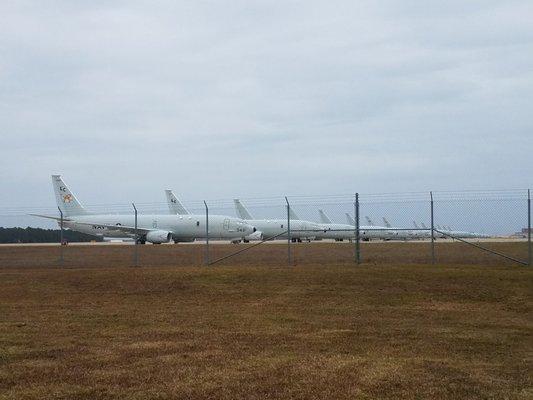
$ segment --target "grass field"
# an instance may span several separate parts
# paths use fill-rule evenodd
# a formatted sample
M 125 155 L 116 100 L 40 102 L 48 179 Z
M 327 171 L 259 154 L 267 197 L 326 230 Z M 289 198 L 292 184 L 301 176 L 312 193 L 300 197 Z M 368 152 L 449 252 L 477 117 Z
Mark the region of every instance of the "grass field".
M 255 264 L 241 257 L 211 268 L 185 266 L 202 261 L 202 251 L 194 246 L 179 258 L 175 258 L 186 246 L 145 246 L 142 255 L 145 261 L 152 258 L 152 265 L 167 264 L 166 257 L 179 260 L 180 267 L 158 266 L 138 268 L 126 267 L 125 257 L 131 262 L 131 246 L 102 246 L 105 257 L 82 246 L 66 248 L 69 268 L 46 267 L 47 257 L 56 258 L 55 248 L 0 249 L 0 399 L 192 398 L 251 399 L 275 398 L 450 399 L 533 399 L 533 270 L 479 254 L 478 258 L 465 256 L 461 246 L 455 256 L 461 265 L 423 265 L 392 257 L 389 263 L 377 252 L 373 261 L 358 267 L 335 252 L 327 257 L 339 262 L 322 263 L 326 247 L 295 247 L 297 256 L 310 261 L 292 268 L 277 260 L 278 249 L 271 244 Z M 37 268 L 18 263 L 23 255 L 40 258 Z M 414 257 L 421 252 L 415 247 L 407 251 Z M 215 250 L 221 254 L 232 249 Z M 348 251 L 338 246 L 334 251 Z
M 63 267 L 94 267 L 101 268 L 102 266 L 127 267 L 133 266 L 135 246 L 131 245 L 72 244 L 68 246 L 0 246 L 0 268 L 27 267 L 41 268 L 59 267 L 60 252 L 63 252 Z M 393 264 L 429 264 L 431 260 L 431 248 L 428 242 L 373 242 L 360 244 L 363 263 L 376 265 Z M 139 265 L 151 267 L 158 266 L 179 267 L 202 266 L 205 260 L 205 246 L 201 244 L 177 244 L 179 245 L 138 246 L 139 258 Z M 354 262 L 354 245 L 347 242 L 339 243 L 319 243 L 301 243 L 292 245 L 293 265 L 341 265 L 352 266 Z M 461 243 L 436 242 L 436 263 L 447 265 L 481 265 L 486 266 L 517 265 L 512 262 Z M 250 250 L 224 261 L 220 265 L 243 266 L 276 266 L 287 265 L 287 246 L 283 243 L 269 243 L 251 248 Z M 489 242 L 480 244 L 491 249 L 522 260 L 527 260 L 527 242 Z M 211 261 L 253 245 L 213 244 L 210 248 L 210 257 Z

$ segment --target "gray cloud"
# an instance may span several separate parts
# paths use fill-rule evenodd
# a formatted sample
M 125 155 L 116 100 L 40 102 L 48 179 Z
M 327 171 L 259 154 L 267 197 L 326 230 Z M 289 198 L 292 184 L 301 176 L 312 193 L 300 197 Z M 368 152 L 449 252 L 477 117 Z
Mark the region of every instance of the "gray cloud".
M 0 206 L 54 204 L 48 175 L 61 172 L 86 203 L 145 201 L 163 201 L 162 188 L 172 187 L 185 198 L 211 198 L 328 192 L 335 193 L 514 187 L 532 186 L 533 118 L 531 111 L 533 87 L 533 6 L 527 1 L 389 1 L 283 2 L 260 1 L 208 2 L 56 2 L 54 6 L 40 2 L 3 2 L 0 7 L 0 125 L 2 130 Z

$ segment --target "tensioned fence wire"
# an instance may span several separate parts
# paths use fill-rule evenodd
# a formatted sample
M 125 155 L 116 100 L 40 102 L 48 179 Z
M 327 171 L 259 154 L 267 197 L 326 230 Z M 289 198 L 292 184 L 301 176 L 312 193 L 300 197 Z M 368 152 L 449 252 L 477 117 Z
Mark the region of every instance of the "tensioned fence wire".
M 457 226 L 462 228 L 481 229 L 491 234 L 510 234 L 509 230 L 524 228 L 516 225 L 522 223 L 527 196 L 527 190 L 521 189 L 506 190 L 433 191 L 433 196 L 436 209 L 436 219 L 439 224 Z M 384 225 L 381 218 L 386 217 L 396 227 L 416 229 L 412 222 L 429 225 L 429 192 L 382 193 L 359 193 L 359 202 L 361 210 L 361 225 L 365 225 L 365 217 L 372 219 L 376 225 Z M 291 207 L 300 219 L 319 223 L 318 209 L 327 213 L 335 223 L 347 223 L 345 213 L 354 217 L 355 193 L 343 194 L 309 195 L 291 195 L 287 197 Z M 59 217 L 57 206 L 10 206 L 0 207 L 0 226 L 31 225 L 43 224 L 45 220 L 29 214 L 38 214 Z M 285 196 L 239 198 L 241 203 L 245 205 L 255 219 L 266 219 L 270 218 L 285 219 L 287 215 Z M 133 214 L 134 210 L 131 203 L 108 202 L 83 205 L 88 211 L 97 214 Z M 205 200 L 209 208 L 209 214 L 236 216 L 234 199 L 223 198 Z M 134 202 L 140 214 L 170 214 L 168 204 L 164 201 L 149 202 Z M 204 200 L 190 200 L 180 199 L 191 214 L 205 215 Z M 507 222 L 498 224 L 489 221 L 504 220 Z M 479 226 L 480 219 L 485 220 L 485 225 Z M 492 224 L 495 228 L 490 230 L 487 226 Z M 19 220 L 24 224 L 16 224 Z

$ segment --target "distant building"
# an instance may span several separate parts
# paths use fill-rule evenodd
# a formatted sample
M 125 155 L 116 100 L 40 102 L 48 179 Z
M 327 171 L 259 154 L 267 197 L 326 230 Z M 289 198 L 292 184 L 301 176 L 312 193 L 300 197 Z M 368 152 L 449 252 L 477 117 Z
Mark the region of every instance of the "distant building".
M 528 234 L 528 228 L 522 228 L 522 230 L 511 235 L 511 237 L 520 238 L 527 238 Z M 533 235 L 533 229 L 532 227 L 531 232 Z

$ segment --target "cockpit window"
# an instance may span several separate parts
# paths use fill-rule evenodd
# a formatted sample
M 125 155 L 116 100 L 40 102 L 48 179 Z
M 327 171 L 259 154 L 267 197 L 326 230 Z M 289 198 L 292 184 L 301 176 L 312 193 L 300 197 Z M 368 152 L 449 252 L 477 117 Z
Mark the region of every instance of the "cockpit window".
M 200 226 L 200 222 L 198 220 L 196 223 L 196 226 Z

